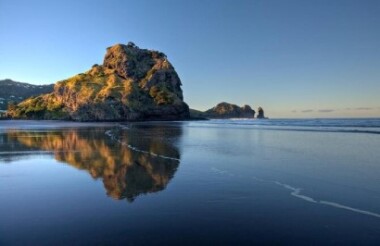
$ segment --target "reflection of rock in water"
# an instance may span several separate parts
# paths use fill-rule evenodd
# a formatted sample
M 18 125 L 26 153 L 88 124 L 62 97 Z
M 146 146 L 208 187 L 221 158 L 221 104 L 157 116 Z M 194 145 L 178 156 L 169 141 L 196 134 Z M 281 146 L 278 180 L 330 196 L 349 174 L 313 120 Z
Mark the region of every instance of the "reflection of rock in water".
M 11 144 L 26 147 L 34 150 L 38 149 L 53 152 L 56 159 L 76 167 L 76 168 L 88 171 L 93 178 L 100 178 L 102 179 L 108 195 L 116 199 L 127 199 L 132 202 L 138 195 L 163 190 L 173 176 L 179 164 L 179 151 L 171 142 L 177 140 L 181 133 L 181 129 L 177 127 L 154 127 L 152 126 L 141 129 L 124 130 L 117 128 L 111 130 L 114 138 L 108 137 L 105 133 L 106 130 L 97 128 L 91 129 L 74 129 L 58 131 L 39 132 L 11 131 L 7 133 L 7 141 Z M 145 151 L 143 152 L 135 151 L 127 147 L 128 145 Z M 173 159 L 162 158 L 156 155 L 172 157 Z
M 178 161 L 172 160 L 157 160 L 157 157 L 148 157 L 148 159 L 142 160 L 135 160 L 132 165 L 128 166 L 128 168 L 123 167 L 115 173 L 103 176 L 103 182 L 110 196 L 116 199 L 126 198 L 131 201 L 140 194 L 151 192 L 156 192 L 164 189 L 167 184 L 172 177 L 178 165 Z
M 41 149 L 37 148 L 32 148 L 24 145 L 18 141 L 14 141 L 14 138 L 7 133 L 0 132 L 0 161 L 5 163 L 9 163 L 21 159 L 25 158 L 29 155 L 33 153 L 36 154 L 52 154 L 50 153 L 45 151 L 41 151 Z

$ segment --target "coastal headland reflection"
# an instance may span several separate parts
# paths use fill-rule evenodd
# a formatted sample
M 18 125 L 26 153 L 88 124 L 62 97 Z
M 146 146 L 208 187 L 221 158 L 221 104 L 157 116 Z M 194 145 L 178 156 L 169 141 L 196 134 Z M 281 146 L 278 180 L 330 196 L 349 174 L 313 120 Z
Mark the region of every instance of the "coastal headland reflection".
M 0 133 L 0 162 L 9 163 L 22 158 L 30 158 L 37 154 L 44 154 L 53 155 L 55 159 L 78 169 L 87 171 L 93 178 L 102 180 L 108 196 L 118 200 L 125 199 L 130 202 L 134 201 L 139 195 L 156 192 L 164 190 L 174 175 L 180 163 L 180 152 L 176 144 L 182 133 L 181 126 L 173 127 L 153 125 L 146 126 L 119 126 L 104 128 L 73 128 L 46 130 L 41 129 L 25 130 L 9 129 Z

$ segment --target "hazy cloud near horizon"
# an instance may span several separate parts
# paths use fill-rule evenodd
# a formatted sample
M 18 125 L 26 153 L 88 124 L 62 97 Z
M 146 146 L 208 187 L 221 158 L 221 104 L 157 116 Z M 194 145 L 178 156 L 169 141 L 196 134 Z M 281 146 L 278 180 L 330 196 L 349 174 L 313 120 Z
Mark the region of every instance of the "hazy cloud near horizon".
M 373 110 L 373 108 L 369 107 L 360 107 L 356 108 L 356 110 Z
M 319 109 L 318 112 L 323 113 L 328 113 L 336 111 L 337 110 L 331 109 Z
M 356 107 L 358 108 L 353 108 L 335 109 L 313 109 L 295 110 L 290 111 L 293 113 L 310 113 L 314 112 L 323 113 L 328 113 L 338 111 L 367 111 L 371 110 L 380 109 L 380 107 L 375 108 L 371 107 Z

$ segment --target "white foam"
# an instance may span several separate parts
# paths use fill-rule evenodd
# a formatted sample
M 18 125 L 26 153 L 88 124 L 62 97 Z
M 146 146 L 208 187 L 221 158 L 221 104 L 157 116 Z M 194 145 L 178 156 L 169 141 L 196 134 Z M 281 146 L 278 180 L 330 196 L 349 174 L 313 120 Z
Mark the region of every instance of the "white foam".
M 130 129 L 129 126 L 125 125 L 123 125 L 119 124 L 119 127 L 124 130 L 126 130 Z
M 251 177 L 254 179 L 261 182 L 267 182 L 274 183 L 284 188 L 292 191 L 290 194 L 295 197 L 303 200 L 308 202 L 325 205 L 337 208 L 343 209 L 362 214 L 372 216 L 378 218 L 380 218 L 380 214 L 369 211 L 364 210 L 355 208 L 341 204 L 329 201 L 325 201 L 321 200 L 319 201 L 311 197 L 304 195 L 300 194 L 302 190 L 301 188 L 297 188 L 292 186 L 291 185 L 282 183 L 278 181 L 270 181 L 258 178 L 259 177 Z
M 114 134 L 112 134 L 112 130 L 108 130 L 104 133 L 108 136 L 113 140 L 116 141 L 122 145 L 127 147 L 132 150 L 136 152 L 138 152 L 151 155 L 159 158 L 180 161 L 180 159 L 163 155 L 157 154 L 153 152 L 148 152 L 150 151 L 143 150 L 131 145 L 121 141 L 119 138 L 118 140 Z M 122 126 L 122 129 L 129 129 L 127 128 L 123 128 Z
M 218 174 L 223 175 L 231 176 L 232 177 L 236 175 L 228 171 L 219 169 L 215 167 L 212 167 L 211 170 L 212 171 Z
M 331 206 L 338 208 L 347 210 L 362 214 L 363 214 L 375 217 L 380 218 L 380 214 L 368 211 L 355 208 L 343 205 L 338 203 L 326 201 L 320 201 L 319 203 L 326 205 Z
M 303 195 L 300 194 L 302 189 L 291 186 L 290 185 L 281 183 L 277 181 L 271 181 L 274 183 L 287 189 L 292 191 L 290 194 L 295 197 L 302 199 L 308 202 L 314 203 L 321 204 L 337 208 L 343 209 L 362 214 L 372 216 L 378 218 L 380 218 L 380 214 L 369 211 L 364 210 L 355 208 L 341 204 L 329 201 L 324 201 L 322 200 L 318 201 L 314 199 L 311 197 Z
M 314 199 L 310 197 L 303 195 L 300 194 L 300 193 L 302 189 L 300 188 L 296 188 L 286 184 L 281 183 L 277 181 L 274 181 L 276 184 L 281 186 L 287 189 L 292 191 L 291 194 L 293 196 L 304 200 L 312 203 L 316 203 L 318 202 Z
M 107 130 L 105 133 L 107 136 L 112 137 L 113 137 L 112 131 L 111 130 Z

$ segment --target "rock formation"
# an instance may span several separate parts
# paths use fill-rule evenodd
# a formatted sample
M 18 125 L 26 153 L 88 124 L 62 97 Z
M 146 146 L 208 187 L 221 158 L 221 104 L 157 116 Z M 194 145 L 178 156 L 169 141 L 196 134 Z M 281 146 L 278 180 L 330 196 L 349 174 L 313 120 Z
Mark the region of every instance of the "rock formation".
M 258 113 L 257 118 L 260 119 L 264 119 L 265 118 L 264 111 L 262 107 L 259 107 L 258 109 Z
M 173 120 L 189 118 L 189 107 L 183 100 L 183 96 L 181 88 L 181 81 L 174 68 L 163 53 L 157 51 L 141 49 L 131 42 L 126 45 L 118 44 L 108 48 L 102 65 L 95 65 L 85 73 L 81 73 L 71 78 L 55 83 L 54 92 L 25 100 L 8 112 L 9 116 L 16 118 L 43 119 L 62 119 L 80 121 L 113 121 L 136 120 Z
M 237 106 L 237 105 L 224 102 L 218 104 L 214 107 L 204 112 L 203 116 L 209 118 L 254 118 L 255 112 L 249 105 L 245 105 L 242 107 Z

